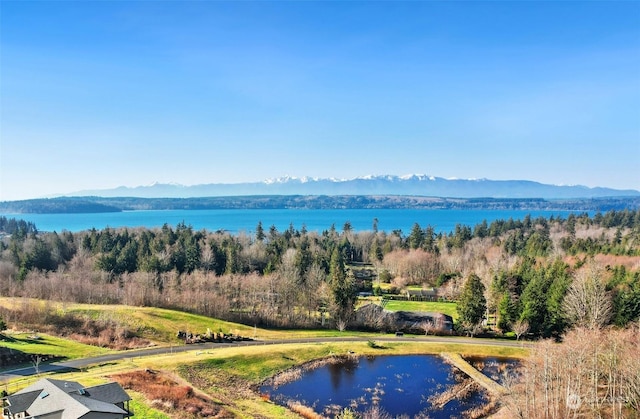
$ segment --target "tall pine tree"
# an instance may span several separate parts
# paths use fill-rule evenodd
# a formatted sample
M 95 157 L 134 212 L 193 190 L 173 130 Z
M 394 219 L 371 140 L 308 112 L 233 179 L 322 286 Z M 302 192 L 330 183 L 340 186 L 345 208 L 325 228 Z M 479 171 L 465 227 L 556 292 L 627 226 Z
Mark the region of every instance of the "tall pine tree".
M 481 323 L 482 320 L 486 311 L 486 299 L 484 295 L 485 287 L 478 276 L 473 274 L 467 279 L 457 305 L 457 309 L 459 317 L 459 322 L 467 329 L 471 330 Z
M 337 324 L 346 324 L 350 319 L 354 310 L 356 298 L 356 294 L 353 280 L 347 275 L 344 262 L 344 254 L 337 247 L 332 251 L 330 266 L 330 283 L 333 294 L 333 305 L 332 315 Z

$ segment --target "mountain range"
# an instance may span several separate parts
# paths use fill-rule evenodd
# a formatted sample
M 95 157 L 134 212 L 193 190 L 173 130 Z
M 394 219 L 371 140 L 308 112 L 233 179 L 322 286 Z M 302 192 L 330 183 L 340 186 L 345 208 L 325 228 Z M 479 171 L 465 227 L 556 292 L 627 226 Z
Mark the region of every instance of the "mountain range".
M 640 196 L 640 191 L 631 189 L 623 190 L 601 187 L 589 187 L 578 185 L 555 185 L 526 180 L 453 179 L 423 175 L 410 175 L 404 176 L 383 175 L 359 177 L 350 179 L 309 178 L 284 177 L 257 182 L 239 183 L 214 183 L 189 186 L 174 184 L 155 183 L 147 186 L 127 187 L 123 186 L 112 189 L 86 190 L 64 195 L 73 197 L 86 196 L 113 197 L 166 198 L 184 198 L 230 196 L 306 195 L 325 195 L 329 196 L 350 195 L 388 195 L 463 198 L 528 198 L 563 199 L 614 197 L 626 196 L 633 197 Z

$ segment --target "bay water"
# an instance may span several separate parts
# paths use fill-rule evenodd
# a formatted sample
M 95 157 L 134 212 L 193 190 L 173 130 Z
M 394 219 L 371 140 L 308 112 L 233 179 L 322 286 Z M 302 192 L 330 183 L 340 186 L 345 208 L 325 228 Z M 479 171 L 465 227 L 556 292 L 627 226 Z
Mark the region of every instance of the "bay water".
M 211 209 L 209 210 L 161 210 L 129 211 L 109 213 L 55 214 L 0 214 L 8 218 L 14 218 L 33 222 L 40 231 L 63 231 L 78 232 L 83 230 L 126 227 L 158 228 L 165 224 L 174 227 L 181 222 L 198 230 L 216 231 L 221 230 L 236 234 L 240 233 L 253 234 L 260 221 L 266 233 L 272 225 L 280 232 L 292 227 L 297 230 L 315 231 L 320 233 L 333 227 L 341 232 L 347 222 L 353 231 L 372 231 L 376 222 L 378 230 L 390 233 L 395 230 L 400 230 L 404 235 L 409 234 L 415 222 L 423 228 L 431 225 L 437 233 L 448 233 L 454 230 L 457 224 L 473 227 L 485 220 L 489 223 L 495 220 L 522 220 L 529 214 L 532 218 L 553 216 L 566 218 L 572 211 L 482 210 L 424 209 Z M 573 211 L 577 215 L 585 211 Z

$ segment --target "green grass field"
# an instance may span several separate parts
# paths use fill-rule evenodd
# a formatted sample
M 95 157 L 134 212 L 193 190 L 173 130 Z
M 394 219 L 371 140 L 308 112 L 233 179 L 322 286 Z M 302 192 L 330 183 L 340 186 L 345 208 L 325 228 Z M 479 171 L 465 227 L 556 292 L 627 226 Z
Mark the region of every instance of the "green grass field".
M 176 336 L 178 331 L 186 331 L 196 334 L 205 334 L 209 328 L 212 332 L 220 332 L 262 340 L 299 339 L 315 337 L 329 337 L 344 336 L 344 332 L 333 329 L 307 330 L 290 330 L 284 329 L 272 330 L 252 327 L 247 325 L 230 322 L 195 314 L 160 308 L 148 307 L 136 307 L 120 305 L 100 305 L 46 302 L 51 309 L 86 316 L 95 319 L 111 320 L 116 324 L 127 328 L 135 332 L 139 336 L 160 344 L 176 344 L 181 342 Z M 60 346 L 61 340 L 43 335 L 45 339 L 38 341 L 28 340 L 25 335 L 13 344 L 18 349 L 28 353 L 38 353 L 56 355 L 63 354 L 70 358 L 85 357 L 91 354 L 99 355 L 107 350 L 88 345 L 74 344 L 72 348 L 65 349 Z M 10 307 L 16 302 L 9 298 L 0 297 L 0 304 Z M 349 334 L 356 336 L 375 336 L 375 334 L 358 332 Z M 8 346 L 7 342 L 0 342 L 0 346 L 14 347 Z M 39 304 L 43 301 L 32 300 L 34 304 Z M 48 348 L 53 350 L 44 350 Z
M 450 316 L 455 320 L 457 320 L 458 314 L 456 310 L 456 302 L 429 302 L 413 301 L 389 300 L 385 307 L 386 310 L 393 311 L 413 311 L 434 312 L 438 312 L 446 314 Z
M 171 417 L 155 409 L 148 406 L 146 401 L 143 395 L 134 392 L 128 389 L 128 393 L 132 398 L 129 407 L 134 412 L 134 417 L 138 418 L 151 419 L 171 419 Z
M 96 356 L 113 352 L 108 349 L 80 343 L 72 340 L 60 338 L 44 334 L 37 334 L 37 339 L 31 333 L 5 333 L 0 340 L 0 347 L 8 348 L 29 354 L 34 354 L 51 355 L 71 359 L 85 357 Z

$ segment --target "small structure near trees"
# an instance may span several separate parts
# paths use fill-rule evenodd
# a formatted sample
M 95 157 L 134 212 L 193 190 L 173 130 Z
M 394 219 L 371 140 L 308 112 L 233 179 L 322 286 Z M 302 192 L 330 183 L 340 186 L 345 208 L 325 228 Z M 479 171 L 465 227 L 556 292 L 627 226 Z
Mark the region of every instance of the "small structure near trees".
M 432 312 L 414 312 L 400 311 L 394 312 L 383 309 L 380 305 L 371 303 L 359 308 L 355 313 L 355 319 L 354 324 L 359 327 L 379 331 L 398 331 L 407 333 L 422 334 L 428 333 L 437 334 L 448 334 L 452 332 L 453 328 L 453 321 L 452 317 L 442 313 Z
M 207 329 L 207 332 L 203 334 L 195 334 L 184 331 L 178 331 L 176 335 L 177 338 L 184 341 L 187 344 L 203 343 L 207 342 L 218 343 L 229 343 L 243 341 L 250 341 L 253 339 L 232 334 L 226 334 L 222 332 L 213 332 L 209 329 Z

